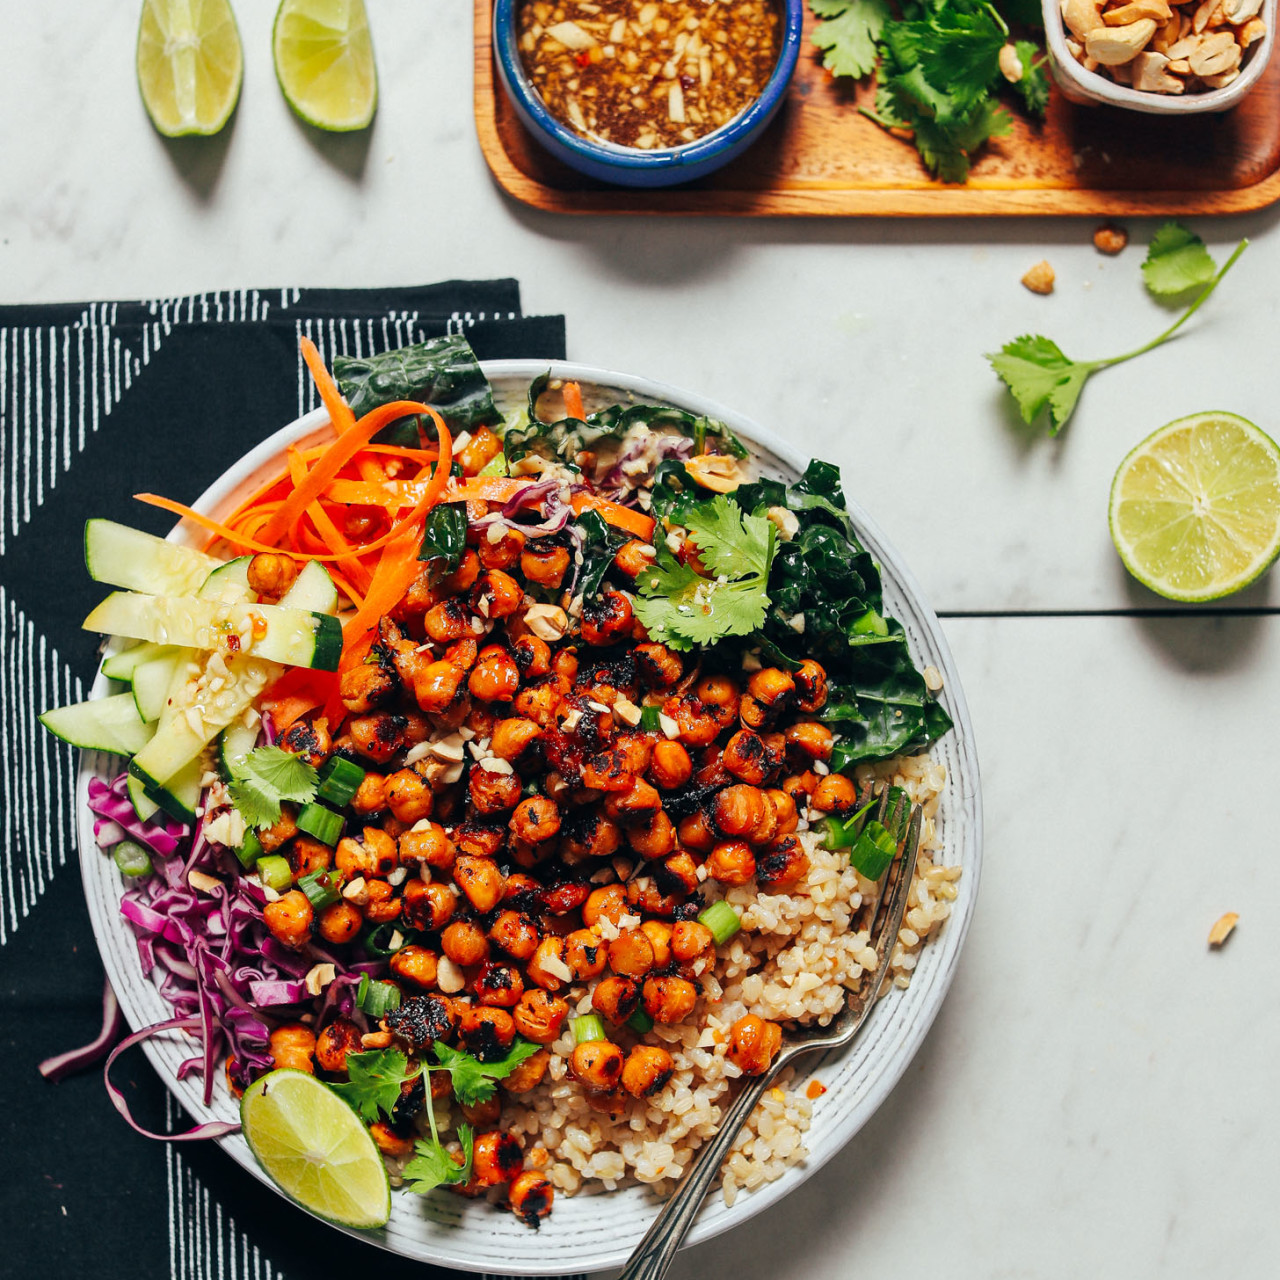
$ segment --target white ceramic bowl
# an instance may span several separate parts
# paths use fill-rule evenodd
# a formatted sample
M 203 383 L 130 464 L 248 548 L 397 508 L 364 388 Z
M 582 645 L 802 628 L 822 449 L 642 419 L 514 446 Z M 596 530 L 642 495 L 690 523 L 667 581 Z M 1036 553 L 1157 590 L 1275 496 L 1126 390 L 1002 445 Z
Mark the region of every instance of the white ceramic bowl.
M 799 1186 L 857 1133 L 900 1079 L 923 1040 L 949 988 L 975 905 L 981 860 L 982 824 L 978 766 L 972 729 L 957 672 L 938 621 L 896 553 L 861 509 L 850 503 L 851 514 L 867 548 L 883 568 L 886 608 L 904 624 L 916 661 L 933 665 L 944 675 L 944 699 L 956 726 L 933 750 L 949 774 L 939 818 L 948 862 L 964 868 L 953 916 L 923 950 L 910 989 L 887 996 L 850 1052 L 812 1059 L 810 1069 L 820 1069 L 828 1091 L 815 1103 L 807 1161 L 754 1193 L 741 1193 L 731 1209 L 713 1190 L 688 1241 L 702 1242 L 752 1217 Z M 534 1275 L 592 1272 L 621 1264 L 654 1215 L 658 1201 L 646 1188 L 635 1186 L 608 1193 L 557 1198 L 554 1212 L 537 1234 L 489 1206 L 442 1191 L 426 1198 L 397 1192 L 390 1222 L 382 1231 L 352 1233 L 404 1256 L 464 1270 Z M 82 873 L 92 924 L 107 972 L 131 1027 L 136 1029 L 170 1016 L 157 988 L 141 974 L 133 933 L 117 911 L 124 884 L 111 859 L 98 852 L 86 800 L 89 778 L 119 771 L 119 758 L 84 753 L 76 787 Z M 754 449 L 764 474 L 795 480 L 808 461 L 777 437 L 721 405 L 648 380 L 576 365 L 552 364 L 553 375 L 577 379 L 589 390 L 603 387 L 614 399 L 664 402 L 724 420 Z M 225 512 L 272 473 L 285 446 L 320 434 L 328 422 L 322 409 L 283 427 L 234 466 L 195 504 L 205 513 Z M 177 1068 L 191 1046 L 172 1035 L 146 1041 L 143 1049 L 171 1092 L 194 1118 L 207 1120 L 198 1077 L 178 1081 Z M 548 369 L 548 362 L 504 361 L 484 364 L 501 404 L 523 403 L 529 380 Z M 236 1135 L 220 1140 L 228 1155 L 270 1187 L 242 1137 Z M 219 1078 L 212 1111 L 219 1118 L 235 1120 L 238 1109 Z M 103 696 L 109 684 L 99 673 L 92 696 Z M 169 536 L 185 541 L 179 528 Z
M 1081 105 L 1110 105 L 1147 114 L 1178 116 L 1224 112 L 1238 104 L 1260 78 L 1270 59 L 1275 38 L 1277 0 L 1264 0 L 1259 14 L 1266 22 L 1268 33 L 1245 52 L 1240 75 L 1223 88 L 1201 92 L 1172 95 L 1137 90 L 1117 83 L 1103 74 L 1089 71 L 1071 54 L 1066 44 L 1067 35 L 1059 0 L 1041 0 L 1051 69 L 1055 82 L 1068 100 Z

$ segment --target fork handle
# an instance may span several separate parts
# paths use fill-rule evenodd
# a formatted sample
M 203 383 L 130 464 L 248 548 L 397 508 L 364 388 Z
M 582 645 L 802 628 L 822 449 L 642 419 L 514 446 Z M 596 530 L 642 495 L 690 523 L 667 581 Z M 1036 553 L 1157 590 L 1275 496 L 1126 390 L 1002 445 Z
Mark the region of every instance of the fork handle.
M 667 1200 L 620 1274 L 617 1280 L 659 1280 L 665 1274 L 699 1210 L 705 1196 L 739 1132 L 773 1081 L 788 1055 L 780 1055 L 761 1077 L 749 1079 L 730 1106 L 715 1135 L 701 1147 L 673 1193 Z

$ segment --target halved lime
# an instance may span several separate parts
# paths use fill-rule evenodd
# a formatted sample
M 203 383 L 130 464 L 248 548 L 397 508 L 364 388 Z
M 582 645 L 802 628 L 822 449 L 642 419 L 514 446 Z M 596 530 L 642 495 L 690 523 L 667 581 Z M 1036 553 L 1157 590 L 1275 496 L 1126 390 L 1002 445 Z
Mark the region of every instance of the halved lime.
M 239 34 L 228 0 L 144 0 L 140 21 L 136 53 L 136 72 L 143 102 L 156 129 L 167 137 L 216 134 L 225 124 L 236 106 L 242 82 L 243 60 Z
M 1280 448 L 1257 426 L 1238 415 L 1217 411 L 1194 414 L 1165 425 L 1143 441 L 1122 461 L 1113 482 L 1110 503 L 1110 535 L 1128 571 L 1161 596 L 1184 603 L 1219 599 L 1255 581 L 1280 553 Z
M 390 1214 L 390 1185 L 386 1168 L 370 1134 L 353 1109 L 322 1082 L 299 1070 L 277 1069 L 246 1088 L 241 1104 L 243 1134 L 262 1168 L 289 1198 L 317 1215 L 340 1225 L 364 1229 L 385 1226 Z
M 304 121 L 325 131 L 354 131 L 370 125 L 377 105 L 377 75 L 364 0 L 282 0 L 273 27 L 273 54 L 278 81 L 289 104 Z

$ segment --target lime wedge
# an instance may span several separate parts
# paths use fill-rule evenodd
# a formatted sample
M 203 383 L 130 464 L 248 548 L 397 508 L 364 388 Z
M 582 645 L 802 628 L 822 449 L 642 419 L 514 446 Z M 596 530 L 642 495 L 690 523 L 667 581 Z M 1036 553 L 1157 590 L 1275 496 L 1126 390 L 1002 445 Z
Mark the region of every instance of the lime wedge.
M 1177 420 L 1152 433 L 1125 458 L 1114 477 L 1110 501 L 1111 537 L 1127 569 L 1141 582 L 1164 597 L 1185 603 L 1219 599 L 1255 581 L 1280 553 L 1280 449 L 1262 430 L 1242 417 L 1224 412 L 1204 412 Z
M 337 1094 L 311 1075 L 291 1069 L 277 1069 L 259 1079 L 246 1090 L 241 1103 L 242 1134 L 263 1169 L 289 1198 L 316 1215 L 343 1226 L 365 1229 L 386 1225 L 391 1205 L 388 1172 L 368 1130 L 355 1112 Z
M 278 80 L 288 104 L 306 122 L 325 131 L 351 131 L 365 128 L 372 122 L 377 102 L 377 77 L 364 0 L 282 0 L 276 15 L 273 31 L 273 55 Z
M 242 49 L 234 17 L 227 0 L 143 0 L 136 52 L 136 72 L 143 102 L 156 129 L 165 136 L 213 135 L 225 125 L 236 105 L 240 91 L 243 71 Z

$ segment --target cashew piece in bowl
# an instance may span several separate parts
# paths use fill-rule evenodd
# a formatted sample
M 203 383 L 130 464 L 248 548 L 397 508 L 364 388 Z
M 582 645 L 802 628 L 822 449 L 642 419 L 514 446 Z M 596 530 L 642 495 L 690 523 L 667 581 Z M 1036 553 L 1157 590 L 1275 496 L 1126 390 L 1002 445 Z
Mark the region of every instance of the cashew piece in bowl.
M 1130 62 L 1140 53 L 1156 31 L 1157 23 L 1152 19 L 1141 19 L 1135 22 L 1116 27 L 1103 27 L 1090 33 L 1085 40 L 1086 54 L 1100 64 L 1106 66 L 1114 66 Z

